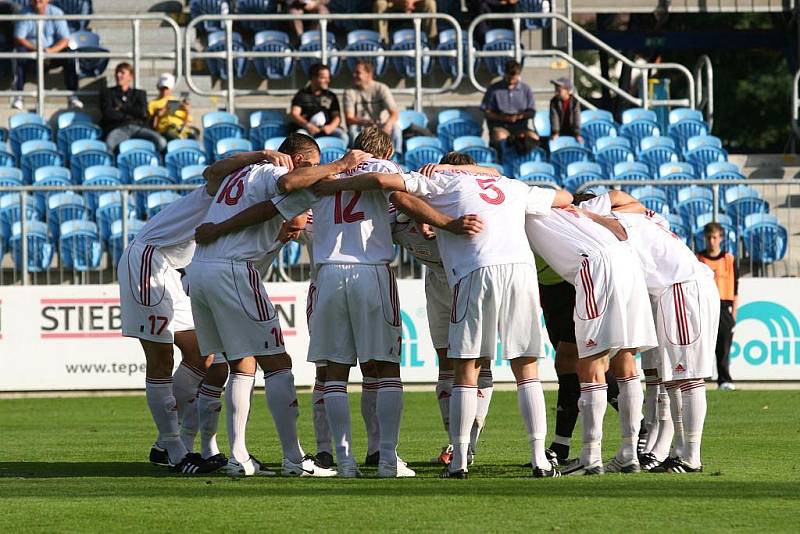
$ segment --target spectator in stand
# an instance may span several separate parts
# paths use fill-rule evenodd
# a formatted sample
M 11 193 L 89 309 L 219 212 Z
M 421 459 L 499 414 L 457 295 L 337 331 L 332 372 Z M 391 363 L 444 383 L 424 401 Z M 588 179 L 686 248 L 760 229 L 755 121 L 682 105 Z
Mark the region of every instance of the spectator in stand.
M 719 389 L 725 391 L 732 391 L 736 389 L 730 374 L 729 367 L 730 353 L 734 328 L 736 321 L 739 274 L 735 255 L 720 249 L 724 240 L 725 230 L 719 223 L 711 222 L 704 227 L 704 235 L 707 249 L 697 254 L 699 260 L 707 265 L 713 270 L 715 279 L 720 295 L 720 315 L 716 351 L 718 382 Z
M 292 100 L 289 118 L 299 132 L 315 137 L 326 136 L 336 136 L 348 143 L 348 136 L 344 129 L 340 127 L 341 121 L 339 102 L 335 94 L 329 90 L 330 76 L 329 66 L 317 63 L 311 67 L 309 73 L 310 78 L 308 84 L 297 92 Z
M 402 131 L 398 122 L 399 110 L 388 86 L 373 79 L 373 64 L 367 61 L 361 60 L 356 63 L 353 75 L 355 88 L 347 89 L 344 95 L 344 107 L 345 117 L 349 132 L 351 144 L 362 130 L 367 127 L 373 126 L 381 128 L 385 133 L 392 136 L 394 148 L 397 153 L 402 152 Z
M 535 147 L 539 140 L 538 134 L 529 128 L 529 120 L 535 115 L 535 104 L 533 92 L 529 86 L 521 81 L 521 66 L 516 60 L 508 60 L 505 65 L 503 79 L 491 85 L 485 94 L 481 105 L 481 109 L 485 115 L 490 135 L 490 144 L 501 154 L 503 141 L 507 141 L 510 145 L 514 145 L 518 152 L 528 152 Z
M 148 106 L 148 113 L 150 120 L 150 127 L 161 135 L 168 141 L 178 139 L 197 138 L 199 132 L 191 126 L 192 120 L 190 113 L 189 93 L 184 94 L 181 100 L 173 95 L 173 90 L 175 83 L 175 77 L 170 73 L 164 73 L 160 76 L 157 86 L 159 93 L 159 98 L 150 102 Z
M 572 82 L 567 78 L 563 77 L 550 82 L 555 85 L 555 95 L 550 102 L 551 139 L 557 139 L 561 134 L 575 137 L 579 142 L 583 142 L 580 133 L 580 128 L 581 124 L 580 117 L 581 109 L 580 104 L 572 94 L 573 88 Z
M 123 61 L 115 67 L 115 77 L 117 85 L 111 88 L 104 88 L 100 94 L 101 124 L 106 135 L 106 143 L 111 151 L 115 152 L 120 143 L 131 138 L 138 138 L 150 140 L 156 145 L 159 151 L 163 151 L 166 147 L 166 140 L 158 133 L 150 128 L 147 123 L 148 117 L 146 94 L 143 90 L 133 88 L 132 84 L 134 77 L 132 64 Z
M 373 5 L 374 12 L 380 14 L 389 12 L 392 13 L 437 13 L 437 4 L 436 0 L 376 0 Z M 437 34 L 437 27 L 435 19 L 424 19 L 422 22 L 422 29 L 428 36 L 429 42 L 433 42 Z M 376 25 L 381 38 L 385 43 L 390 44 L 389 33 L 389 20 L 377 20 Z
M 319 14 L 321 15 L 330 13 L 328 6 L 329 0 L 286 0 L 285 4 L 285 8 L 288 13 L 296 15 L 311 14 Z M 291 25 L 298 39 L 305 30 L 303 22 L 299 17 L 292 21 Z
M 68 48 L 70 32 L 66 20 L 46 20 L 43 25 L 42 44 L 46 53 L 59 53 Z M 33 19 L 16 22 L 14 34 L 14 41 L 18 51 L 26 52 L 37 50 L 37 24 Z M 50 59 L 45 62 L 46 71 L 57 67 L 63 67 L 65 87 L 70 91 L 76 91 L 78 87 L 78 78 L 75 68 L 75 62 L 71 59 Z M 50 15 L 48 16 L 63 15 L 63 11 L 57 7 L 50 5 L 48 0 L 31 0 L 30 5 L 22 10 L 20 14 Z M 17 59 L 15 90 L 19 91 L 23 90 L 27 76 L 35 72 L 36 61 L 27 59 Z M 24 109 L 22 96 L 13 97 L 11 105 L 14 109 Z M 83 103 L 73 94 L 69 99 L 69 107 L 83 108 Z

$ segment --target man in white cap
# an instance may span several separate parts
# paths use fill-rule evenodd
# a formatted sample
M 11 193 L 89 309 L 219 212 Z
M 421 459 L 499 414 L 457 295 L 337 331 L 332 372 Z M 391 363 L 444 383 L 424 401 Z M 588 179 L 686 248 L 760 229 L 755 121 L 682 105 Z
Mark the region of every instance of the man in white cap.
M 187 93 L 181 100 L 173 95 L 175 83 L 175 76 L 170 73 L 162 73 L 157 84 L 159 92 L 159 97 L 148 104 L 148 114 L 150 118 L 150 127 L 161 135 L 168 141 L 176 139 L 197 138 L 197 130 L 191 127 L 192 118 L 190 114 L 190 105 Z

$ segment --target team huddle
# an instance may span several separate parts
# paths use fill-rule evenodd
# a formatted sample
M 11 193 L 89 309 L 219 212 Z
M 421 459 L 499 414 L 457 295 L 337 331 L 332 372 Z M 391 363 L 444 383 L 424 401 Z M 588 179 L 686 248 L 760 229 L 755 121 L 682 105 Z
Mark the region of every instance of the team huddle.
M 311 137 L 292 133 L 277 150 L 242 153 L 214 163 L 203 173 L 208 183 L 165 208 L 149 221 L 126 249 L 118 266 L 124 335 L 139 338 L 147 361 L 146 398 L 158 432 L 149 461 L 189 474 L 219 471 L 235 476 L 276 475 L 250 454 L 245 437 L 257 365 L 264 371 L 266 400 L 282 447 L 282 476 L 361 477 L 353 445 L 348 389 L 350 368 L 359 364 L 362 375 L 361 411 L 368 437 L 365 465 L 376 465 L 378 477 L 415 477 L 415 472 L 397 455 L 404 398 L 400 369 L 402 338 L 398 289 L 390 263 L 397 243 L 424 265 L 429 330 L 440 362 L 436 392 L 448 443 L 432 461 L 443 464 L 442 478 L 466 478 L 476 456 L 493 389 L 490 363 L 498 352 L 509 362 L 517 384 L 519 407 L 529 440 L 532 476 L 540 478 L 640 471 L 683 473 L 701 471 L 700 446 L 706 408 L 704 379 L 711 375 L 720 301 L 712 272 L 670 231 L 666 221 L 623 192 L 581 197 L 508 179 L 456 152 L 415 172 L 403 172 L 392 160 L 392 139 L 377 128 L 364 129 L 343 159 L 320 166 L 320 149 Z M 317 454 L 306 454 L 297 436 L 298 405 L 290 356 L 285 351 L 281 324 L 261 279 L 281 249 L 290 239 L 306 243 L 312 267 L 307 306 L 310 341 L 307 358 L 317 366 L 312 405 Z M 555 439 L 546 447 L 546 405 L 536 362 L 545 355 L 545 334 L 555 347 L 559 389 Z M 603 419 L 608 402 L 619 411 L 622 442 L 614 457 L 604 462 L 601 449 Z M 223 389 L 230 455 L 221 454 L 216 441 Z M 570 440 L 578 416 L 582 424 L 582 448 L 578 458 L 568 462 Z M 646 388 L 642 391 L 635 356 L 641 351 Z M 172 373 L 174 345 L 182 351 L 182 362 Z M 199 433 L 200 452 L 193 452 Z M 539 322 L 544 312 L 547 331 Z

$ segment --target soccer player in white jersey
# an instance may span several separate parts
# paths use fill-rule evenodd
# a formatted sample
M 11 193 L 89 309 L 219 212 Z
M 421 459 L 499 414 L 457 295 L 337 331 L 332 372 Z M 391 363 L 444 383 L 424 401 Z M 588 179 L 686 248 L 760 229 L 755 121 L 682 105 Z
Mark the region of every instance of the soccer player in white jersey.
M 566 475 L 592 475 L 605 473 L 601 451 L 602 427 L 607 401 L 606 367 L 610 364 L 619 384 L 618 403 L 622 441 L 612 468 L 619 465 L 624 472 L 640 471 L 636 448 L 640 424 L 643 395 L 636 366 L 635 352 L 656 346 L 657 341 L 644 278 L 638 256 L 627 241 L 624 229 L 615 221 L 605 221 L 601 226 L 579 211 L 552 210 L 546 217 L 528 216 L 526 222 L 526 232 L 532 248 L 563 279 L 572 283 L 576 289 L 574 317 L 578 352 L 577 371 L 581 385 L 579 407 L 582 423 L 583 442 L 580 457 L 561 471 Z
M 711 270 L 697 259 L 693 252 L 664 224 L 663 218 L 643 206 L 627 193 L 614 191 L 581 203 L 580 208 L 591 213 L 590 217 L 612 216 L 618 219 L 625 229 L 643 264 L 648 289 L 654 304 L 659 345 L 663 350 L 657 353 L 660 361 L 656 362 L 659 377 L 664 380 L 671 400 L 671 412 L 675 436 L 674 455 L 649 471 L 656 472 L 689 473 L 702 471 L 700 448 L 706 410 L 705 379 L 710 377 L 714 358 L 719 316 L 719 295 Z
M 198 328 L 198 340 L 202 355 L 223 352 L 231 368 L 226 406 L 231 458 L 225 470 L 234 475 L 252 475 L 261 472 L 260 463 L 252 458 L 246 447 L 245 434 L 256 363 L 264 370 L 266 400 L 276 426 L 283 452 L 282 474 L 289 476 L 333 476 L 335 472 L 316 465 L 312 457 L 304 453 L 297 438 L 296 421 L 299 413 L 291 367 L 291 359 L 285 351 L 279 319 L 267 295 L 260 269 L 273 246 L 283 221 L 275 216 L 267 222 L 230 233 L 212 243 L 198 246 L 189 270 L 193 314 Z M 325 176 L 357 165 L 369 155 L 352 152 L 334 164 L 318 166 L 320 153 L 315 141 L 307 136 L 292 133 L 278 149 L 292 157 L 294 170 L 287 174 L 288 169 L 270 164 L 258 164 L 245 167 L 227 176 L 207 213 L 206 222 L 221 222 L 255 204 L 312 183 Z
M 216 457 L 211 463 L 204 463 L 198 455 L 190 454 L 193 434 L 186 444 L 181 439 L 180 423 L 185 420 L 186 427 L 193 426 L 196 414 L 194 403 L 198 388 L 211 362 L 201 356 L 195 335 L 190 302 L 182 285 L 180 271 L 190 263 L 195 248 L 194 229 L 205 216 L 223 177 L 207 169 L 204 173 L 207 183 L 173 203 L 148 221 L 122 254 L 118 266 L 123 336 L 139 338 L 146 357 L 146 395 L 149 407 L 160 436 L 150 452 L 151 462 L 161 465 L 171 465 L 183 472 L 204 472 L 218 467 L 225 457 Z M 273 151 L 263 151 L 261 157 L 291 164 L 291 160 Z M 182 362 L 172 376 L 174 345 L 182 351 Z M 227 370 L 220 368 L 215 379 L 224 381 Z
M 344 190 L 364 191 L 377 188 L 407 193 L 422 198 L 436 209 L 454 218 L 471 212 L 483 219 L 483 231 L 475 236 L 465 237 L 445 231 L 438 234 L 439 247 L 453 294 L 449 332 L 449 356 L 454 362 L 454 383 L 450 406 L 450 431 L 454 447 L 451 463 L 441 472 L 444 478 L 467 478 L 470 436 L 476 413 L 478 379 L 481 358 L 494 358 L 499 333 L 504 359 L 509 359 L 518 385 L 519 403 L 530 441 L 534 477 L 551 477 L 559 474 L 545 456 L 546 418 L 543 393 L 538 377 L 537 358 L 544 354 L 544 341 L 539 319 L 541 313 L 533 256 L 524 236 L 525 213 L 547 213 L 553 205 L 566 205 L 572 200 L 569 193 L 529 187 L 523 183 L 492 175 L 456 170 L 436 173 L 429 177 L 419 173 L 399 174 L 371 173 L 358 177 L 321 183 L 328 193 Z M 396 193 L 392 200 L 399 208 L 407 198 Z

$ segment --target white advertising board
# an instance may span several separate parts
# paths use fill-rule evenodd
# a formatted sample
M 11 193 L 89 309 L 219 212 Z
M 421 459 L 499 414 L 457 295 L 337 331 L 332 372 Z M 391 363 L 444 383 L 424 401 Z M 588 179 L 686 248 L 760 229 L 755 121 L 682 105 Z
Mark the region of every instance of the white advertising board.
M 90 286 L 37 286 L 0 288 L 0 391 L 127 389 L 142 388 L 144 383 L 144 359 L 138 341 L 120 336 L 120 313 L 117 285 Z M 740 307 L 732 354 L 731 372 L 736 380 L 800 380 L 800 279 L 742 279 L 740 286 Z M 437 374 L 436 357 L 428 334 L 423 283 L 418 280 L 399 280 L 403 328 L 403 351 L 402 376 L 405 382 L 435 382 Z M 308 339 L 305 311 L 307 283 L 268 284 L 268 291 L 281 317 L 287 349 L 293 358 L 297 385 L 312 385 L 314 378 L 314 366 L 305 361 Z M 552 348 L 548 345 L 546 358 L 539 363 L 542 380 L 555 380 Z M 494 359 L 493 369 L 496 381 L 513 381 L 509 365 L 499 359 Z M 358 372 L 354 371 L 352 379 L 358 380 Z

